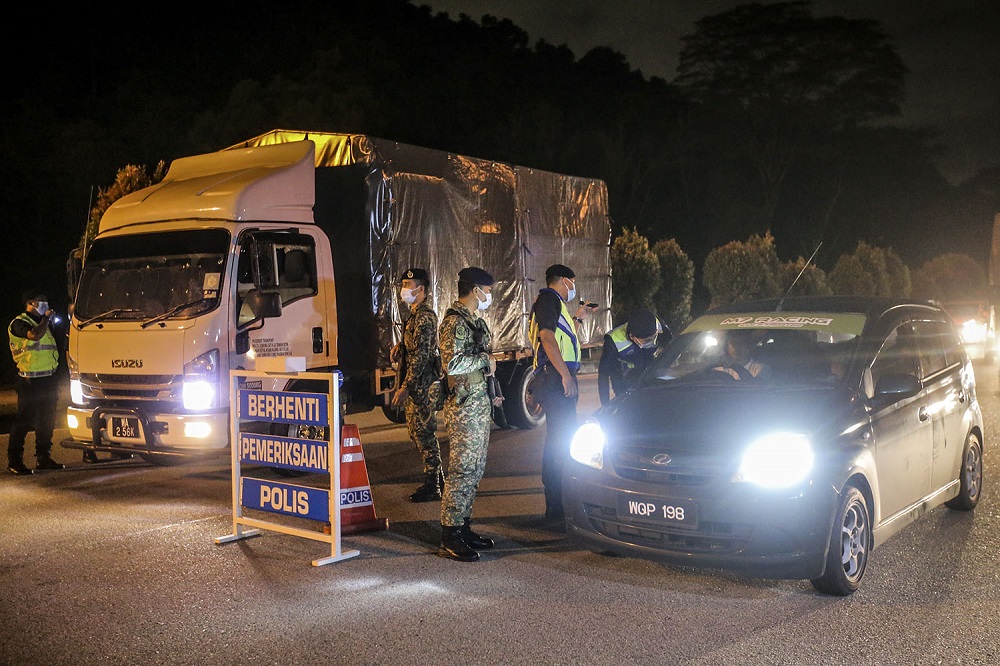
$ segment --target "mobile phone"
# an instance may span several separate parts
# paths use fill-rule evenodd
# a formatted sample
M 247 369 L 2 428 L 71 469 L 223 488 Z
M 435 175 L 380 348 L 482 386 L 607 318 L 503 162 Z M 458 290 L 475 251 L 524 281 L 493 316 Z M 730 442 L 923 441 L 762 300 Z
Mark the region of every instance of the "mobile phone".
M 599 307 L 599 304 L 595 302 L 585 302 L 585 301 L 581 299 L 580 302 L 581 305 L 585 305 L 587 308 L 591 308 L 591 309 Z

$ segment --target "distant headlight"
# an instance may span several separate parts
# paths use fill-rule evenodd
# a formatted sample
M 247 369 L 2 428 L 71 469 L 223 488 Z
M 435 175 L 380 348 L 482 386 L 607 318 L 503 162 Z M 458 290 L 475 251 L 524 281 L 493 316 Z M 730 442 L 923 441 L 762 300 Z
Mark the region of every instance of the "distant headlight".
M 606 437 L 599 423 L 589 420 L 578 428 L 571 441 L 570 452 L 573 459 L 582 464 L 598 469 L 603 469 L 603 452 L 606 441 Z
M 744 452 L 737 479 L 766 488 L 785 488 L 799 483 L 806 478 L 813 468 L 814 456 L 809 438 L 802 434 L 788 433 L 776 433 L 759 438 L 751 443 Z
M 960 330 L 960 336 L 965 343 L 979 343 L 984 341 L 986 337 L 987 328 L 986 324 L 976 319 L 970 319 L 963 323 Z

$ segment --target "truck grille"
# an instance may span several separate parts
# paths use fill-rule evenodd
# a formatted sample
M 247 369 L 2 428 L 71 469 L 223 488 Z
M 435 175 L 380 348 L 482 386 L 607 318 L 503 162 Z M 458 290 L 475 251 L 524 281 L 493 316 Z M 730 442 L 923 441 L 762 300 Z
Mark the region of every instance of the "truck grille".
M 84 395 L 87 399 L 104 400 L 182 400 L 182 377 L 173 375 L 132 375 L 100 374 L 82 374 L 81 379 Z

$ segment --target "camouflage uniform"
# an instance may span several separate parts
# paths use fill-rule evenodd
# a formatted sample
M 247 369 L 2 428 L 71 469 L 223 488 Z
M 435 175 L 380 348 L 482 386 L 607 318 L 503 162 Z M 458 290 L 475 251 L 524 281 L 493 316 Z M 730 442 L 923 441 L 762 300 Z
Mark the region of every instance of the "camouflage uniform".
M 405 324 L 403 332 L 404 361 L 403 378 L 400 387 L 409 391 L 404 405 L 408 434 L 422 458 L 424 475 L 435 478 L 441 470 L 440 446 L 435 434 L 437 426 L 436 410 L 441 398 L 440 363 L 436 341 L 438 323 L 435 311 L 424 300 L 411 314 Z
M 485 470 L 490 428 L 491 406 L 483 373 L 489 371 L 490 332 L 485 321 L 470 311 L 460 302 L 456 301 L 443 319 L 440 330 L 441 359 L 446 372 L 450 390 L 444 408 L 450 447 L 448 474 L 442 499 L 441 524 L 447 527 L 460 527 L 470 517 L 477 488 Z

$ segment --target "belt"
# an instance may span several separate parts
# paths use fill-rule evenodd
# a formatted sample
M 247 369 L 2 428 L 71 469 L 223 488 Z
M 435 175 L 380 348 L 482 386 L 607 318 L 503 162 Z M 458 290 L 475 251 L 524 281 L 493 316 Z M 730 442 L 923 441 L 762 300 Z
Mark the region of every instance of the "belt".
M 481 370 L 477 370 L 469 373 L 451 376 L 456 384 L 463 383 L 467 384 L 470 386 L 479 384 L 485 382 L 485 376 Z

